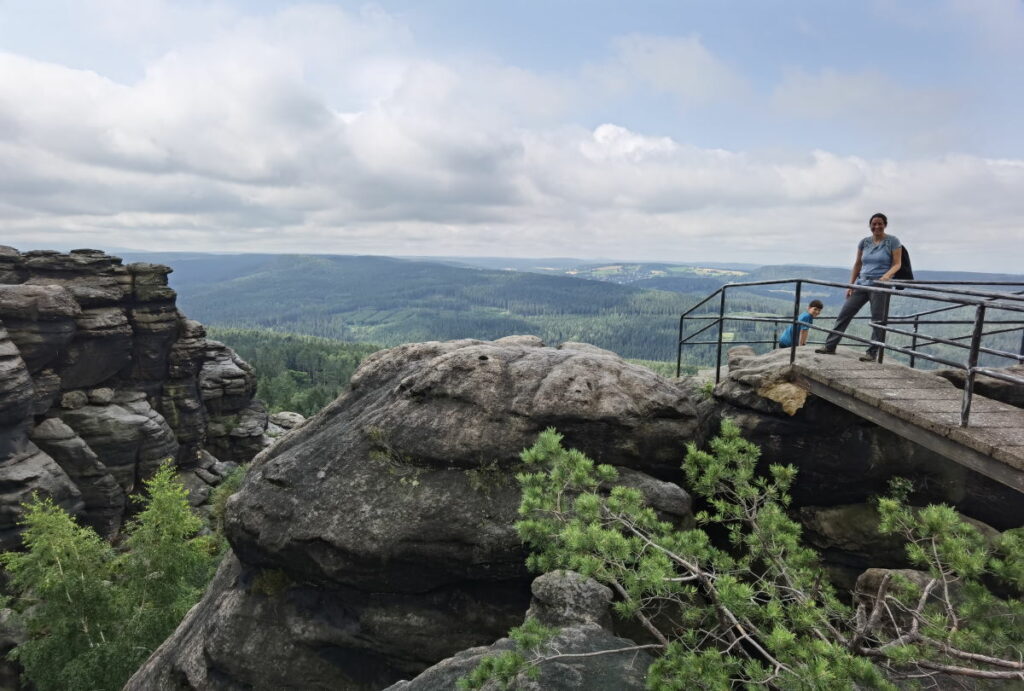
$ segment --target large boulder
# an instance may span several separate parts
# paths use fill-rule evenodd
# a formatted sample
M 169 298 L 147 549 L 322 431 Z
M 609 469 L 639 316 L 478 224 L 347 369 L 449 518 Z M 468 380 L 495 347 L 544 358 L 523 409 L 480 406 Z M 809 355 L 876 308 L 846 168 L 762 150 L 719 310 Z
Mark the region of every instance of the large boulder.
M 169 679 L 183 680 L 186 688 L 205 688 L 215 674 L 221 688 L 292 686 L 311 688 L 378 689 L 468 647 L 491 642 L 520 621 L 529 601 L 523 549 L 513 529 L 520 495 L 514 479 L 519 453 L 550 425 L 566 435 L 565 443 L 603 462 L 631 469 L 628 481 L 649 493 L 659 509 L 684 521 L 690 497 L 641 474 L 678 475 L 684 444 L 696 430 L 696 411 L 690 398 L 676 385 L 609 352 L 578 344 L 549 349 L 534 337 L 513 337 L 492 342 L 468 340 L 407 345 L 371 355 L 352 378 L 351 390 L 257 458 L 240 492 L 227 502 L 226 531 L 238 561 L 229 561 L 198 608 L 133 680 L 134 688 L 158 688 Z

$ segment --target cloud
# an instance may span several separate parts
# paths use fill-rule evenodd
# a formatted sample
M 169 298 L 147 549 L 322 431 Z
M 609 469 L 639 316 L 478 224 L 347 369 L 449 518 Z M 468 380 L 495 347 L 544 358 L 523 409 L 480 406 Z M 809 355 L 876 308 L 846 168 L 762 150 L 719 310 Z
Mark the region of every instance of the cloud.
M 927 152 L 947 150 L 957 137 L 958 118 L 962 107 L 961 98 L 952 92 L 939 89 L 911 88 L 902 85 L 886 75 L 872 71 L 853 73 L 827 68 L 811 73 L 798 69 L 789 70 L 774 90 L 772 100 L 775 109 L 783 115 L 800 119 L 836 122 L 871 134 L 909 149 Z M 913 140 L 906 147 L 906 138 Z
M 608 57 L 582 69 L 581 75 L 547 74 L 494 60 L 426 55 L 402 21 L 377 10 L 354 14 L 327 5 L 304 5 L 247 17 L 217 4 L 212 24 L 186 41 L 164 38 L 168 48 L 149 58 L 135 79 L 124 79 L 12 53 L 0 53 L 0 242 L 26 249 L 51 245 L 355 253 L 556 255 L 739 261 L 845 263 L 871 212 L 884 209 L 922 267 L 956 261 L 961 268 L 1010 270 L 1019 265 L 1019 254 L 983 250 L 967 237 L 966 228 L 1022 247 L 1024 161 L 958 154 L 871 159 L 824 150 L 761 153 L 705 146 L 612 117 L 585 127 L 577 122 L 579 102 L 599 97 L 598 81 L 617 99 L 646 90 L 668 95 L 686 109 L 751 97 L 743 77 L 707 50 L 698 38 L 630 35 L 613 42 Z M 829 119 L 878 128 L 894 116 L 937 108 L 946 95 L 902 89 L 874 73 L 792 72 L 776 91 L 778 107 L 794 118 Z M 119 20 L 113 2 L 106 33 L 127 42 L 133 31 L 162 31 L 193 16 L 176 5 L 152 1 L 135 16 Z
M 747 88 L 744 79 L 723 61 L 708 50 L 698 36 L 674 37 L 631 34 L 616 38 L 613 42 L 613 55 L 609 60 L 587 66 L 585 78 L 612 94 L 630 94 L 642 88 L 671 95 L 681 107 L 696 107 L 741 96 Z

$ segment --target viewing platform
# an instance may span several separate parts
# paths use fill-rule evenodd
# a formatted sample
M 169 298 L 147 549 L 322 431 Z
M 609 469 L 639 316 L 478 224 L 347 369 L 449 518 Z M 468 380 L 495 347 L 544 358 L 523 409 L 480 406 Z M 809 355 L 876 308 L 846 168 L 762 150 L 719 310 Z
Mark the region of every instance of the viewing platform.
M 715 382 L 721 378 L 724 349 L 738 344 L 761 348 L 766 361 L 782 369 L 787 382 L 1015 490 L 1024 494 L 1024 408 L 978 394 L 977 381 L 995 380 L 1011 387 L 1014 395 L 999 397 L 1018 404 L 1024 399 L 1024 374 L 1006 367 L 1024 362 L 1024 283 L 998 282 L 891 281 L 867 286 L 797 278 L 725 284 L 680 316 L 676 375 L 681 372 L 684 348 L 697 349 L 689 362 L 714 360 Z M 885 334 L 879 341 L 865 331 L 842 333 L 843 344 L 869 346 L 881 352 L 876 362 L 859 360 L 864 351 L 841 348 L 831 355 L 813 351 L 832 331 L 830 317 L 822 314 L 807 326 L 808 345 L 776 349 L 780 330 L 796 323 L 807 302 L 802 295 L 852 289 L 883 295 L 885 308 L 879 321 L 864 316 L 873 332 Z M 787 315 L 729 311 L 728 296 L 739 291 L 765 289 L 794 295 Z M 963 388 L 929 370 L 915 369 L 915 365 L 939 366 L 962 376 Z M 906 365 L 891 360 L 905 357 Z
M 970 426 L 961 426 L 960 421 L 963 392 L 948 381 L 934 374 L 897 364 L 862 362 L 857 359 L 859 352 L 838 350 L 834 355 L 815 355 L 810 347 L 797 348 L 797 357 L 791 366 L 791 381 L 811 393 L 897 434 L 1024 494 L 1024 409 L 974 394 Z

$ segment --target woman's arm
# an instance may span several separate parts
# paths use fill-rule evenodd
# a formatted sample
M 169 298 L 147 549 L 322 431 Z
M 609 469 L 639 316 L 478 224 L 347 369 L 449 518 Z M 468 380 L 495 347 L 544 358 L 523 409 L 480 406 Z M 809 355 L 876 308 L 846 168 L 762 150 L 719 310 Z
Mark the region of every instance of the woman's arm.
M 902 256 L 902 248 L 898 248 L 892 251 L 892 263 L 890 269 L 884 275 L 879 278 L 880 281 L 889 281 L 899 270 L 901 266 Z
M 858 246 L 855 262 L 853 266 L 849 283 L 855 283 L 862 267 L 862 250 L 860 246 Z M 850 287 L 846 292 L 846 297 L 850 297 L 854 291 Z

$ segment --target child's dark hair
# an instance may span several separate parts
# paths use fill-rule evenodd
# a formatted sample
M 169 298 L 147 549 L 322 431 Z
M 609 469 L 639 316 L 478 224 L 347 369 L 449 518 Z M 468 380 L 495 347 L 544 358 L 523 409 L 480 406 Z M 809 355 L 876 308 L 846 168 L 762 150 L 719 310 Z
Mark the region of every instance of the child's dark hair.
M 820 300 L 816 299 L 809 302 L 808 308 L 815 308 L 823 309 L 824 305 Z

